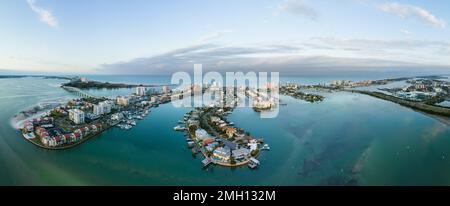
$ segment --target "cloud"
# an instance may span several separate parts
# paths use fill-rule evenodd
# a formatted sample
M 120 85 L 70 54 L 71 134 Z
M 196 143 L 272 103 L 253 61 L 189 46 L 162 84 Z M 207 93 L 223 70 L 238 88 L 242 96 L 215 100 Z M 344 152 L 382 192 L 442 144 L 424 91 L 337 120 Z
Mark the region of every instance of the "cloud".
M 381 49 L 388 50 L 395 49 L 407 51 L 418 49 L 430 48 L 433 49 L 445 48 L 450 46 L 450 42 L 439 41 L 417 40 L 397 40 L 393 39 L 389 40 L 379 39 L 366 39 L 362 38 L 358 39 L 336 38 L 324 37 L 316 37 L 310 39 L 316 42 L 320 42 L 322 44 L 340 48 L 346 47 L 347 48 L 373 49 Z
M 399 31 L 406 35 L 410 35 L 412 33 L 410 31 L 405 29 L 402 29 Z
M 449 48 L 450 43 L 444 42 L 405 40 L 382 40 L 360 39 L 343 39 L 322 37 L 309 39 L 302 42 L 298 42 L 271 44 L 261 44 L 246 46 L 226 46 L 214 44 L 202 44 L 174 50 L 166 53 L 149 57 L 133 59 L 129 61 L 99 65 L 98 72 L 111 73 L 156 74 L 169 74 L 179 71 L 192 71 L 194 63 L 202 63 L 205 70 L 224 71 L 277 71 L 291 73 L 311 73 L 335 71 L 346 71 L 353 70 L 357 71 L 378 70 L 395 67 L 410 68 L 415 67 L 419 68 L 436 67 L 450 67 L 450 62 L 445 54 L 436 53 L 445 48 Z M 432 56 L 424 56 L 423 52 Z
M 278 14 L 287 12 L 293 14 L 300 15 L 304 16 L 313 20 L 317 19 L 318 14 L 316 10 L 307 6 L 303 0 L 286 0 L 279 5 L 278 5 L 276 13 Z
M 36 1 L 34 0 L 27 0 L 27 2 L 30 7 L 39 17 L 40 21 L 50 26 L 51 27 L 56 27 L 58 26 L 58 22 L 54 15 L 53 16 L 52 12 L 36 5 Z
M 420 7 L 406 4 L 401 4 L 393 2 L 394 3 L 386 3 L 379 6 L 379 9 L 385 12 L 395 14 L 400 17 L 404 19 L 412 17 L 416 17 L 435 27 L 440 28 L 445 28 L 447 24 L 444 20 L 437 17 L 428 11 Z
M 230 33 L 234 33 L 233 32 L 232 30 L 221 30 L 223 31 L 218 31 L 211 33 L 207 34 L 203 36 L 199 39 L 199 42 L 206 42 L 216 39 L 220 38 L 226 34 Z

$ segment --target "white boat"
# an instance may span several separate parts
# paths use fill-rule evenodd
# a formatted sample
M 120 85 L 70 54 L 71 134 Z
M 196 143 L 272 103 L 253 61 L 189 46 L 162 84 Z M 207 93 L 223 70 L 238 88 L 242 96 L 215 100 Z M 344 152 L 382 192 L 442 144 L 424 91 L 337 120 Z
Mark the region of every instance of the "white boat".
M 27 139 L 34 139 L 35 137 L 34 133 L 23 133 L 23 136 Z
M 174 126 L 174 130 L 177 131 L 181 131 L 186 130 L 186 128 L 179 125 L 178 124 L 175 128 Z
M 263 150 L 270 150 L 270 146 L 267 144 L 263 145 L 264 146 L 260 149 Z

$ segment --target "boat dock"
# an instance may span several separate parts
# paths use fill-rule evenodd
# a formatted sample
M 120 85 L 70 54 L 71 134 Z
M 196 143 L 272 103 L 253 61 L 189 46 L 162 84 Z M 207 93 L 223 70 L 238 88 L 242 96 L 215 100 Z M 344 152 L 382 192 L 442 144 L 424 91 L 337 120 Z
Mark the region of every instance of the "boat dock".
M 212 162 L 212 160 L 211 159 L 207 157 L 207 159 L 206 157 L 203 161 L 202 159 L 203 167 L 205 167 L 209 166 Z
M 252 169 L 256 169 L 260 164 L 260 162 L 256 159 L 252 157 L 251 157 L 248 164 L 248 167 Z

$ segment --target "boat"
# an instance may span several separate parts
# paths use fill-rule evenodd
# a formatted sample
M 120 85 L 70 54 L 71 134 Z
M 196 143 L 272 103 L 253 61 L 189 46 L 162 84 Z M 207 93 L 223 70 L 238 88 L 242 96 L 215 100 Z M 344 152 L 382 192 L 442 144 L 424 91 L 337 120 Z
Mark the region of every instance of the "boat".
M 174 130 L 177 131 L 181 131 L 186 130 L 186 128 L 179 125 L 178 125 L 174 127 Z
M 27 139 L 34 139 L 35 137 L 34 133 L 23 133 L 23 136 Z
M 253 169 L 257 168 L 258 165 L 252 162 L 249 162 L 248 165 L 249 168 Z
M 191 150 L 194 155 L 199 153 L 199 150 L 198 149 L 194 147 L 194 148 L 191 149 Z
M 262 148 L 260 149 L 263 150 L 270 150 L 270 146 L 268 144 L 264 144 Z
M 188 141 L 187 143 L 189 148 L 190 148 L 194 147 L 195 143 L 194 141 Z
M 128 121 L 128 124 L 132 126 L 136 126 L 136 121 Z

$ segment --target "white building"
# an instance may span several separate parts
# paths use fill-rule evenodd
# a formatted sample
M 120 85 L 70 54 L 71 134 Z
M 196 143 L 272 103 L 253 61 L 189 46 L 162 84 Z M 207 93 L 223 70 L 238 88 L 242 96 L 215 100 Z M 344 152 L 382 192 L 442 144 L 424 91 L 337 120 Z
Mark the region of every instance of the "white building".
M 202 140 L 209 138 L 210 138 L 210 135 L 203 129 L 198 129 L 195 131 L 195 135 L 197 139 Z
M 152 103 L 156 103 L 157 99 L 157 97 L 153 96 L 150 98 L 150 102 Z
M 165 94 L 170 93 L 170 88 L 167 86 L 163 86 L 162 88 L 162 92 Z
M 258 145 L 257 140 L 253 139 L 248 143 L 248 145 L 250 148 L 250 152 L 258 149 Z
M 104 102 L 100 102 L 98 105 L 94 105 L 93 109 L 93 113 L 96 115 L 100 115 L 98 116 L 105 114 L 109 114 L 111 111 L 113 102 L 109 101 L 102 101 Z
M 124 106 L 128 106 L 130 101 L 130 98 L 128 97 L 118 96 L 116 100 L 118 105 Z
M 73 122 L 77 124 L 81 124 L 85 122 L 85 113 L 82 111 L 78 109 L 71 109 L 73 110 L 69 110 L 69 119 L 73 121 Z
M 88 83 L 89 82 L 88 78 L 84 77 L 82 77 L 81 76 L 80 81 L 84 83 Z
M 217 149 L 213 151 L 213 155 L 218 158 L 222 160 L 223 161 L 229 161 L 230 157 L 230 150 L 228 147 L 227 149 L 222 147 L 221 147 L 217 148 Z
M 115 113 L 117 114 L 113 114 L 111 117 L 112 120 L 118 121 L 122 119 L 124 117 L 122 113 Z
M 243 159 L 249 156 L 250 154 L 250 150 L 246 148 L 242 148 L 238 149 L 232 151 L 232 156 L 236 159 Z
M 146 93 L 146 88 L 141 86 L 137 87 L 136 88 L 136 94 L 139 96 L 144 96 Z
M 93 108 L 93 114 L 100 116 L 100 115 L 104 114 L 103 109 L 104 108 L 100 105 L 94 105 Z

